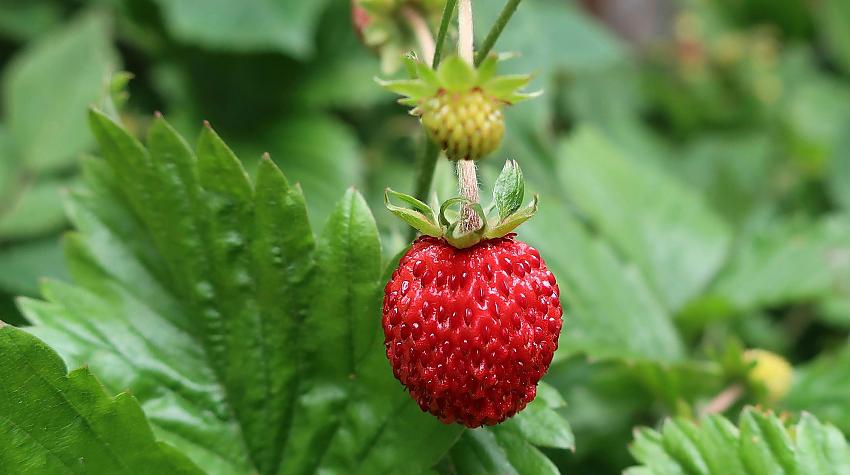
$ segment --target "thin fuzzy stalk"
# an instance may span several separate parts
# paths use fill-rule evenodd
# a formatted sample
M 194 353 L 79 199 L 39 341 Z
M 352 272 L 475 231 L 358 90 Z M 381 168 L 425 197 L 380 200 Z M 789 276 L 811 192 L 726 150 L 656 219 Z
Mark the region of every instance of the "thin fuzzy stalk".
M 459 30 L 458 49 L 459 56 L 467 62 L 473 65 L 474 57 L 473 39 L 474 35 L 473 23 L 472 0 L 459 0 L 458 9 L 458 26 Z M 476 165 L 474 161 L 468 160 L 459 160 L 457 163 L 458 185 L 460 195 L 473 203 L 480 203 Z M 461 210 L 460 232 L 468 232 L 479 229 L 482 225 L 480 218 L 469 205 L 462 205 Z
M 480 198 L 477 177 L 476 165 L 474 161 L 470 160 L 458 160 L 457 164 L 458 184 L 460 195 L 473 203 L 480 203 Z M 460 232 L 464 233 L 480 229 L 483 223 L 478 215 L 471 206 L 463 205 L 461 208 L 461 215 Z
M 472 66 L 474 59 L 473 38 L 474 34 L 473 23 L 472 0 L 459 0 L 458 9 L 458 55 Z

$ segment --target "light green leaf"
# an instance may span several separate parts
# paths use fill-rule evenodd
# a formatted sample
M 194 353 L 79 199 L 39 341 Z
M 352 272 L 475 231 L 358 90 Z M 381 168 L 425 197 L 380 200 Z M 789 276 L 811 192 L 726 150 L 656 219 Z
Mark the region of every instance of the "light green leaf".
M 794 382 L 790 392 L 783 401 L 783 406 L 792 410 L 803 410 L 811 412 L 818 417 L 831 422 L 846 433 L 850 433 L 850 408 L 846 403 L 850 395 L 850 347 L 845 346 L 838 351 L 825 354 L 809 363 L 796 367 Z
M 4 72 L 2 95 L 6 119 L 17 155 L 27 166 L 38 170 L 62 168 L 71 165 L 78 155 L 92 145 L 92 138 L 86 127 L 85 110 L 99 98 L 104 91 L 109 72 L 118 67 L 116 56 L 111 45 L 106 19 L 96 14 L 85 14 L 65 26 L 60 30 L 35 42 L 16 57 Z
M 0 35 L 16 40 L 22 41 L 27 40 L 45 32 L 62 19 L 61 9 L 58 4 L 45 0 L 9 0 L 0 4 Z
M 592 237 L 571 211 L 556 199 L 543 197 L 545 202 L 536 217 L 525 224 L 520 230 L 520 236 L 540 250 L 542 257 L 557 278 L 561 292 L 561 299 L 565 312 L 563 330 L 556 358 L 563 358 L 574 353 L 585 353 L 591 357 L 644 360 L 673 361 L 681 359 L 684 353 L 682 341 L 673 325 L 669 314 L 637 268 L 630 264 L 621 262 L 611 248 L 603 241 Z
M 38 292 L 38 280 L 43 277 L 64 279 L 66 275 L 64 264 L 64 259 L 58 239 L 52 237 L 47 239 L 18 243 L 0 250 L 0 288 L 11 294 L 35 296 Z
M 576 133 L 562 148 L 559 174 L 564 190 L 575 202 L 580 210 L 616 247 L 639 267 L 668 308 L 675 311 L 701 292 L 723 263 L 730 240 L 730 231 L 724 222 L 708 208 L 701 198 L 675 179 L 636 157 L 631 160 L 592 129 L 583 129 Z
M 555 409 L 561 407 L 565 404 L 555 389 L 542 382 L 538 386 L 538 396 L 525 409 L 512 418 L 497 426 L 492 430 L 510 432 L 536 446 L 542 447 L 575 450 L 575 439 L 569 424 Z M 552 395 L 556 398 L 547 400 L 547 394 Z
M 730 303 L 733 309 L 743 312 L 757 308 L 810 300 L 826 296 L 850 296 L 850 219 L 842 215 L 825 216 L 815 223 L 805 222 L 783 222 L 775 223 L 747 237 L 729 259 L 729 265 L 724 269 L 711 289 L 711 294 Z
M 507 160 L 500 174 L 495 183 L 493 194 L 495 203 L 499 213 L 499 217 L 502 221 L 521 207 L 524 196 L 524 190 L 525 184 L 521 170 L 515 160 Z
M 313 224 L 321 229 L 333 210 L 333 206 L 343 190 L 351 186 L 360 187 L 363 181 L 362 159 L 358 141 L 352 130 L 340 121 L 324 115 L 305 113 L 286 121 L 272 129 L 265 135 L 272 160 L 286 171 L 287 177 L 294 183 L 300 184 L 304 191 Z
M 21 308 L 34 325 L 32 330 L 55 347 L 69 363 L 93 367 L 110 390 L 129 387 L 139 399 L 156 435 L 184 453 L 208 474 L 352 473 L 359 463 L 361 473 L 392 473 L 402 468 L 421 472 L 433 466 L 456 440 L 460 426 L 446 426 L 422 412 L 391 375 L 380 336 L 380 245 L 373 218 L 359 194 L 350 189 L 336 206 L 318 244 L 314 242 L 301 189 L 291 185 L 270 159 L 259 163 L 256 181 L 251 182 L 235 155 L 208 126 L 204 129 L 194 152 L 161 117 L 153 121 L 145 147 L 109 118 L 94 111 L 90 120 L 105 159 L 85 161 L 85 186 L 71 197 L 70 215 L 79 232 L 67 238 L 68 267 L 75 285 L 46 281 L 42 292 L 47 301 L 21 300 Z
M 477 475 L 502 474 L 516 475 L 559 474 L 558 468 L 545 455 L 515 432 L 501 429 L 501 425 L 491 428 L 482 428 L 466 431 L 450 453 L 450 459 L 457 473 L 467 475 Z
M 801 474 L 837 475 L 850 473 L 850 447 L 838 430 L 827 424 L 822 424 L 809 414 L 804 413 L 796 426 L 788 426 L 774 414 L 761 412 L 757 409 L 746 408 L 741 415 L 738 428 L 723 417 L 715 415 L 705 417 L 698 424 L 684 419 L 667 420 L 659 431 L 644 428 L 637 431 L 631 451 L 641 466 L 628 469 L 626 475 L 669 475 L 700 474 L 704 475 Z
M 162 10 L 167 26 L 173 35 L 179 39 L 212 49 L 244 52 L 259 51 L 277 51 L 299 58 L 305 58 L 313 53 L 313 34 L 320 15 L 327 4 L 326 0 L 305 1 L 293 0 L 245 0 L 237 3 L 227 0 L 207 0 L 201 3 L 191 0 L 155 0 Z
M 0 203 L 0 238 L 11 239 L 19 239 L 56 231 L 62 228 L 66 221 L 62 209 L 62 190 L 73 183 L 73 179 L 45 178 L 37 181 L 19 183 L 20 189 L 12 190 L 12 200 L 5 203 Z
M 460 92 L 465 91 L 476 85 L 477 74 L 473 67 L 463 60 L 460 56 L 455 55 L 447 58 L 442 61 L 437 71 L 437 76 L 441 85 L 449 91 L 456 92 Z
M 825 39 L 828 47 L 833 57 L 845 72 L 850 72 L 850 4 L 842 0 L 825 0 L 817 5 L 817 9 L 819 22 L 819 31 Z
M 48 473 L 79 473 L 198 474 L 203 473 L 174 448 L 155 439 L 136 398 L 125 392 L 113 398 L 86 367 L 68 373 L 59 356 L 42 342 L 25 332 L 0 322 L 0 380 L 0 465 L 7 474 Z

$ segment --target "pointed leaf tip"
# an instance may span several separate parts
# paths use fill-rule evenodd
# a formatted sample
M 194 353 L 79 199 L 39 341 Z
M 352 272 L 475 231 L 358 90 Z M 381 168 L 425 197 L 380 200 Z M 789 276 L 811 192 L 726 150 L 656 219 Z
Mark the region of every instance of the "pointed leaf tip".
M 412 227 L 423 234 L 434 237 L 442 237 L 443 231 L 437 222 L 436 213 L 431 207 L 419 200 L 411 196 L 386 188 L 384 198 L 386 208 L 395 215 L 404 221 Z M 392 204 L 391 197 L 399 200 L 410 205 L 413 209 L 403 207 Z
M 493 194 L 496 207 L 498 209 L 500 221 L 503 221 L 510 215 L 515 212 L 521 207 L 524 196 L 524 181 L 521 169 L 515 160 L 507 160 L 495 184 Z

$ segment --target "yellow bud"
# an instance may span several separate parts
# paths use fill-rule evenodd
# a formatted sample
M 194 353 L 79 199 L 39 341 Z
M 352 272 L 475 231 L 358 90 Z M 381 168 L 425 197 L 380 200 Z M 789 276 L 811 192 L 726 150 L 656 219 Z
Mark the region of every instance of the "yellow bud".
M 789 391 L 792 383 L 793 375 L 793 368 L 788 361 L 781 356 L 765 350 L 757 349 L 752 349 L 744 352 L 744 361 L 748 363 L 755 363 L 748 375 L 750 382 L 766 387 L 767 393 L 767 397 L 770 402 L 775 402 L 783 398 Z

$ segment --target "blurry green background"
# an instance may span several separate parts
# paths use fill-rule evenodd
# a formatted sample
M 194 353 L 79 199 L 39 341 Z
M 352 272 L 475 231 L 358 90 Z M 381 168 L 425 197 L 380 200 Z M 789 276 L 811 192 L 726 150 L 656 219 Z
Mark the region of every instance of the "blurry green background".
M 614 473 L 630 463 L 626 449 L 634 424 L 654 424 L 662 415 L 687 413 L 741 376 L 728 354 L 740 347 L 760 347 L 783 354 L 798 368 L 793 390 L 777 407 L 809 410 L 850 432 L 850 348 L 850 83 L 850 3 L 845 0 L 733 0 L 703 1 L 625 0 L 525 0 L 496 47 L 522 53 L 508 68 L 535 74 L 535 83 L 546 95 L 507 111 L 508 135 L 501 150 L 483 164 L 482 180 L 488 189 L 505 158 L 517 158 L 542 201 L 540 214 L 520 230 L 520 236 L 539 247 L 560 281 L 567 315 L 561 350 L 547 380 L 561 390 L 570 405 L 564 410 L 576 433 L 577 453 L 549 452 L 565 473 Z M 360 43 L 352 28 L 349 1 L 221 0 L 92 0 L 88 1 L 0 0 L 0 318 L 15 324 L 27 324 L 14 307 L 14 295 L 36 296 L 39 276 L 64 277 L 60 236 L 67 230 L 61 194 L 76 182 L 78 160 L 93 149 L 84 111 L 107 95 L 111 78 L 118 70 L 132 73 L 122 120 L 141 135 L 156 110 L 189 138 L 208 120 L 251 169 L 265 151 L 305 190 L 314 225 L 319 227 L 344 189 L 354 184 L 368 198 L 383 235 L 387 257 L 404 247 L 407 231 L 382 208 L 384 187 L 411 192 L 421 139 L 417 122 L 372 80 L 383 72 L 378 57 Z M 498 14 L 502 1 L 475 1 L 477 32 L 483 34 Z M 443 200 L 454 194 L 451 169 L 441 162 L 435 187 Z M 753 393 L 745 401 L 767 403 Z

